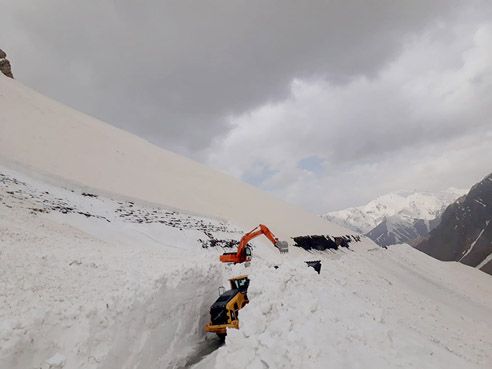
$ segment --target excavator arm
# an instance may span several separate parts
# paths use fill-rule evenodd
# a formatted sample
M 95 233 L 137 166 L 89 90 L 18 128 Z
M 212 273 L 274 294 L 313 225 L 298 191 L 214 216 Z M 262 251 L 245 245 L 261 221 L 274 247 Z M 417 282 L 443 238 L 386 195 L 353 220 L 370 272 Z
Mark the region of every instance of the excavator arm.
M 242 263 L 251 259 L 251 251 L 248 245 L 248 242 L 257 237 L 263 235 L 267 237 L 276 248 L 278 248 L 281 253 L 285 253 L 288 252 L 288 246 L 287 242 L 279 240 L 269 229 L 269 228 L 262 224 L 260 225 L 244 235 L 241 239 L 236 253 L 225 253 L 220 256 L 220 261 L 230 263 Z

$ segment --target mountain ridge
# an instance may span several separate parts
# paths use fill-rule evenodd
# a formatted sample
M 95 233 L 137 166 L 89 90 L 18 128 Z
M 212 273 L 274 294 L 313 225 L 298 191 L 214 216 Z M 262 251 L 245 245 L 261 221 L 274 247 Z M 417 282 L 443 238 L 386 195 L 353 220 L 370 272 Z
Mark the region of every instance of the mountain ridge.
M 397 216 L 408 219 L 420 219 L 430 221 L 437 218 L 447 205 L 466 193 L 466 190 L 451 187 L 445 190 L 437 192 L 423 191 L 413 191 L 403 190 L 390 193 L 380 196 L 364 205 L 327 213 L 323 215 L 326 219 L 349 228 L 358 232 L 366 234 L 383 222 L 388 217 Z
M 424 239 L 416 245 L 417 249 L 440 260 L 447 261 L 457 261 L 470 266 L 475 267 L 492 275 L 492 172 L 472 187 L 467 195 L 462 197 L 447 207 L 442 216 L 440 224 Z

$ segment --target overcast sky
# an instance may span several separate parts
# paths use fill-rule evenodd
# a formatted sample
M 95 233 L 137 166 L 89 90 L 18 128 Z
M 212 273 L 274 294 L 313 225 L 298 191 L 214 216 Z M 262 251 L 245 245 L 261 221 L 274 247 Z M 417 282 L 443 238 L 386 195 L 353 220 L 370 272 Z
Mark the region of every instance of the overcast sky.
M 17 79 L 45 94 L 145 138 L 154 143 L 212 166 L 318 213 L 361 204 L 390 191 L 409 189 L 436 191 L 450 187 L 468 187 L 492 170 L 492 2 L 470 0 L 304 1 L 78 0 L 0 0 L 0 46 L 9 56 Z

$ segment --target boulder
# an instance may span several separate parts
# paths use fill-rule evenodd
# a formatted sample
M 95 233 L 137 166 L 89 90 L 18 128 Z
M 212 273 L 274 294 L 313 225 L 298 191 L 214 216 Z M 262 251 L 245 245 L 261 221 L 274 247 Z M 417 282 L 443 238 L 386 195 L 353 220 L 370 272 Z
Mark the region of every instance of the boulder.
M 8 77 L 13 78 L 13 75 L 10 62 L 6 58 L 7 55 L 6 54 L 3 50 L 0 49 L 0 72 L 4 74 L 4 75 Z

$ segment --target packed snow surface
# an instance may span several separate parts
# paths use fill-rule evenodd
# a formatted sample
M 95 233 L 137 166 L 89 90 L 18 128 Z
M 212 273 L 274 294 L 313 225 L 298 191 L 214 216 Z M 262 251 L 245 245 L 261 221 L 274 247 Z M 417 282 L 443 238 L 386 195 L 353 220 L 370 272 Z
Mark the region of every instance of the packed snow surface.
M 211 235 L 217 238 L 239 239 L 244 230 L 229 222 L 115 197 L 102 196 L 76 188 L 55 186 L 12 170 L 0 167 L 0 365 L 0 369 L 51 368 L 83 369 L 240 368 L 490 368 L 492 363 L 492 285 L 490 276 L 460 264 L 439 262 L 405 245 L 382 249 L 366 239 L 344 250 L 309 253 L 293 246 L 285 256 L 258 238 L 254 243 L 254 259 L 250 267 L 222 265 L 217 261 L 222 249 L 203 248 L 201 241 Z M 245 273 L 250 275 L 249 304 L 240 312 L 241 330 L 229 332 L 225 345 L 210 353 L 207 347 L 218 348 L 214 336 L 203 333 L 203 325 L 209 320 L 208 309 L 217 296 L 217 286 L 226 285 L 228 277 Z M 322 260 L 321 275 L 305 265 L 306 260 Z
M 492 287 L 490 276 L 455 263 L 442 263 L 405 245 L 394 246 L 387 250 L 354 245 L 354 252 L 331 255 L 315 255 L 324 262 L 320 275 L 291 261 L 285 263 L 276 271 L 264 263 L 255 263 L 250 272 L 252 283 L 250 293 L 252 302 L 241 313 L 241 330 L 231 332 L 224 347 L 217 351 L 215 368 L 444 368 L 490 368 L 492 364 L 492 322 L 490 318 L 492 299 Z
M 52 363 L 69 368 L 157 368 L 174 367 L 183 364 L 204 335 L 202 329 L 208 318 L 208 308 L 215 298 L 217 286 L 222 283 L 222 270 L 217 260 L 217 252 L 203 249 L 199 240 L 207 237 L 206 232 L 217 237 L 238 238 L 243 232 L 228 223 L 155 207 L 143 207 L 132 201 L 118 201 L 35 182 L 3 169 L 0 175 L 0 341 L 0 369 L 57 367 Z
M 429 221 L 437 218 L 447 206 L 461 196 L 465 195 L 469 191 L 454 188 L 450 188 L 440 192 L 429 192 L 401 191 L 387 194 L 379 197 L 362 206 L 331 212 L 324 215 L 326 219 L 361 233 L 367 233 L 383 221 L 386 218 L 391 216 L 394 223 L 398 218 L 403 223 L 408 223 L 408 220 L 420 219 Z

